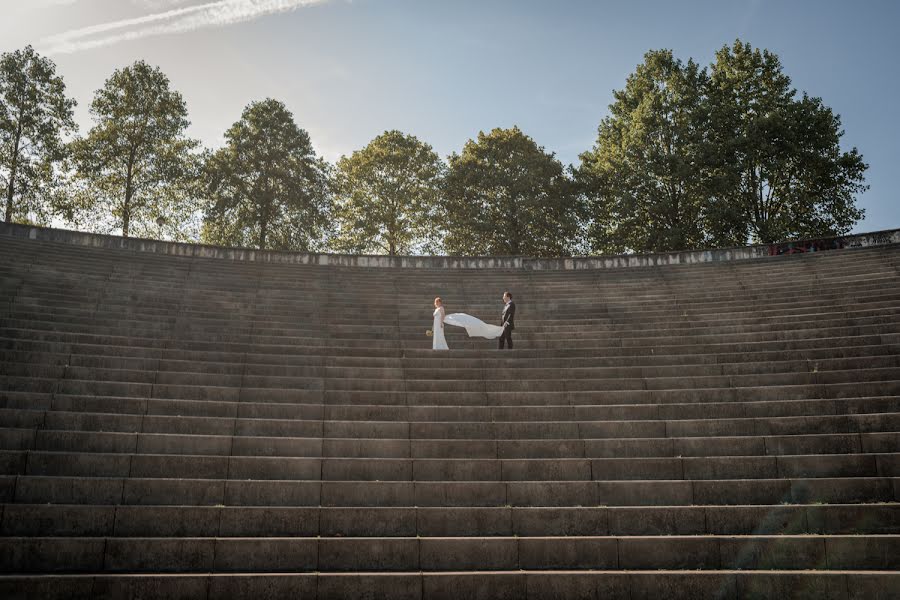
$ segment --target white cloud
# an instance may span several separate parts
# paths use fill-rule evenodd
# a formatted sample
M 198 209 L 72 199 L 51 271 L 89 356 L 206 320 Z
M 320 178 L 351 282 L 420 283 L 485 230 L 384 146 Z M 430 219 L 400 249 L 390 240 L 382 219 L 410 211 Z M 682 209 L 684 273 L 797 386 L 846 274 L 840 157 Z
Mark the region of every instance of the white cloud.
M 189 4 L 192 0 L 132 0 L 132 2 L 144 6 L 153 10 L 157 10 L 181 4 Z
M 49 54 L 71 53 L 87 49 L 107 46 L 124 41 L 159 35 L 188 32 L 204 28 L 225 26 L 255 19 L 266 15 L 286 12 L 306 7 L 327 3 L 332 0 L 216 0 L 201 4 L 181 7 L 133 18 L 110 22 L 72 30 L 44 38 L 38 45 L 42 52 Z M 144 0 L 142 4 L 150 4 L 155 0 Z M 167 0 L 169 5 L 178 3 Z M 159 6 L 159 0 L 154 1 Z

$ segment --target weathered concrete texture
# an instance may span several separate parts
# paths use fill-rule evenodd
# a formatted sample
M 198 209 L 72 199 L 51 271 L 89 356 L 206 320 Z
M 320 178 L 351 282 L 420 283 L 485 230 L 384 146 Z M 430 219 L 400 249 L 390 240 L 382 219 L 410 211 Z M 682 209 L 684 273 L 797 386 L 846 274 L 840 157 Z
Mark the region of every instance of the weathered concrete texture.
M 838 572 L 755 572 L 725 571 L 713 573 L 662 571 L 653 572 L 563 571 L 537 571 L 428 574 L 408 573 L 355 574 L 351 573 L 237 575 L 219 574 L 208 576 L 160 575 L 44 576 L 40 577 L 0 576 L 0 590 L 5 598 L 22 599 L 29 598 L 282 598 L 319 599 L 357 598 L 421 600 L 434 597 L 511 598 L 619 600 L 662 598 L 782 599 L 786 598 L 844 600 L 889 600 L 895 598 L 900 573 Z
M 784 253 L 825 251 L 830 249 L 861 248 L 900 243 L 900 230 L 889 230 L 817 240 L 798 240 L 776 244 L 708 250 L 636 255 L 548 259 L 512 256 L 504 257 L 466 257 L 444 256 L 433 257 L 320 254 L 255 250 L 122 237 L 7 223 L 0 223 L 0 235 L 99 248 L 145 252 L 184 257 L 208 258 L 265 263 L 279 263 L 342 267 L 493 269 L 556 270 L 626 268 L 718 262 L 752 259 Z
M 233 250 L 0 225 L 0 482 L 0 598 L 467 598 L 586 599 L 805 598 L 851 600 L 897 598 L 900 579 L 900 245 L 897 232 L 703 253 L 557 260 L 343 257 Z M 423 333 L 431 326 L 430 297 L 442 295 L 451 309 L 495 321 L 503 289 L 513 290 L 519 307 L 514 351 L 497 352 L 491 343 L 448 328 L 449 352 L 434 353 Z

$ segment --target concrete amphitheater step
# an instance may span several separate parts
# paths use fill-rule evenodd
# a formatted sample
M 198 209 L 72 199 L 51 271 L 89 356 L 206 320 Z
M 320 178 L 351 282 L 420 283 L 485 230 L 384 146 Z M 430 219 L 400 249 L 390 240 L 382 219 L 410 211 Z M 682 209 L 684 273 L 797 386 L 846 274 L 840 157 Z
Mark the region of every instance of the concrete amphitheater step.
M 626 291 L 621 298 L 607 295 L 598 298 L 596 289 L 580 298 L 572 297 L 565 303 L 555 301 L 542 303 L 540 296 L 531 298 L 527 305 L 528 322 L 576 326 L 581 322 L 592 322 L 620 329 L 637 325 L 640 317 L 648 314 L 650 323 L 662 325 L 664 319 L 678 323 L 689 315 L 696 317 L 699 324 L 740 321 L 759 321 L 767 312 L 800 318 L 809 313 L 837 314 L 890 308 L 885 302 L 896 296 L 890 276 L 836 287 L 832 284 L 826 289 L 812 285 L 797 290 L 799 300 L 771 298 L 767 291 L 711 297 L 707 294 L 694 297 L 682 295 L 653 299 L 644 294 L 639 300 Z M 237 315 L 264 322 L 283 322 L 310 329 L 377 322 L 378 318 L 393 314 L 414 317 L 427 308 L 428 302 L 419 296 L 407 302 L 395 294 L 376 300 L 369 310 L 361 313 L 350 310 L 352 302 L 344 306 L 336 299 L 324 308 L 312 296 L 300 301 L 296 296 L 269 302 L 256 298 L 238 302 L 218 303 L 202 296 L 219 290 L 198 288 L 181 292 L 170 299 L 159 296 L 153 301 L 143 300 L 141 294 L 153 288 L 128 287 L 120 297 L 107 293 L 80 298 L 78 294 L 63 293 L 54 288 L 43 289 L 32 286 L 20 286 L 4 295 L 9 302 L 8 310 L 53 314 L 60 312 L 82 318 L 131 318 L 150 315 L 161 318 L 161 323 L 192 316 L 189 324 L 200 327 L 226 320 L 240 326 Z M 451 306 L 462 306 L 491 315 L 498 313 L 496 304 L 477 301 L 464 296 Z M 301 310 L 330 316 L 328 322 L 303 321 L 296 318 Z M 164 309 L 175 302 L 180 310 L 176 315 Z M 532 294 L 542 294 L 535 289 Z
M 316 458 L 241 456 L 12 451 L 0 451 L 0 475 L 68 475 L 95 477 L 188 477 L 192 478 L 351 481 L 533 481 L 698 480 L 900 476 L 900 453 L 857 455 L 833 454 L 828 455 L 739 457 L 552 459 L 490 459 Z
M 341 404 L 248 402 L 210 400 L 181 400 L 112 396 L 54 395 L 26 392 L 9 392 L 0 403 L 0 425 L 59 430 L 71 429 L 65 423 L 106 422 L 110 430 L 116 430 L 115 423 L 120 422 L 131 431 L 141 432 L 144 420 L 152 428 L 144 432 L 154 432 L 167 416 L 184 416 L 186 428 L 196 419 L 203 418 L 196 423 L 215 423 L 212 419 L 233 419 L 232 423 L 289 420 L 337 422 L 410 422 L 469 423 L 659 421 L 794 417 L 801 417 L 891 414 L 898 412 L 900 397 L 894 396 L 830 399 L 801 399 L 746 402 L 707 402 L 633 405 L 557 404 L 502 406 L 452 405 Z M 226 429 L 229 421 L 221 421 Z M 89 425 L 85 429 L 97 429 Z
M 504 572 L 390 573 L 373 574 L 343 573 L 295 574 L 265 574 L 243 573 L 204 575 L 120 574 L 25 576 L 0 576 L 0 591 L 6 598 L 135 598 L 158 597 L 178 600 L 195 598 L 249 600 L 265 597 L 288 597 L 303 600 L 329 600 L 349 597 L 451 600 L 470 597 L 543 600 L 637 600 L 714 598 L 718 600 L 741 600 L 753 598 L 794 598 L 801 600 L 895 600 L 900 577 L 899 573 L 856 571 L 665 571 L 517 571 Z
M 565 507 L 245 507 L 194 506 L 7 504 L 2 507 L 1 535 L 25 537 L 124 537 L 296 537 L 393 537 L 592 536 L 814 534 L 900 534 L 900 503 L 871 504 L 751 506 Z
M 90 504 L 133 504 L 261 506 L 507 506 L 676 506 L 722 504 L 777 505 L 783 503 L 855 503 L 894 502 L 900 500 L 900 477 L 794 478 L 750 479 L 615 481 L 566 480 L 562 481 L 350 481 L 166 478 L 9 475 L 0 477 L 0 501 L 21 503 Z
M 23 362 L 43 364 L 188 372 L 201 368 L 215 368 L 218 373 L 243 367 L 258 374 L 306 365 L 323 375 L 356 375 L 350 369 L 354 367 L 368 367 L 373 374 L 380 372 L 379 367 L 403 367 L 411 376 L 421 371 L 436 376 L 467 375 L 501 377 L 512 374 L 543 374 L 560 368 L 571 377 L 593 373 L 616 374 L 611 369 L 617 366 L 623 373 L 645 372 L 649 369 L 665 369 L 673 360 L 679 367 L 694 362 L 695 368 L 741 369 L 758 368 L 781 370 L 804 368 L 803 361 L 817 361 L 806 366 L 821 369 L 862 358 L 879 358 L 884 361 L 894 360 L 898 344 L 884 343 L 881 336 L 856 336 L 830 339 L 828 346 L 807 348 L 800 352 L 770 349 L 763 345 L 756 347 L 754 352 L 704 354 L 699 352 L 692 355 L 650 353 L 625 357 L 592 355 L 579 357 L 571 352 L 548 352 L 539 359 L 523 355 L 514 363 L 491 352 L 480 352 L 478 361 L 467 355 L 456 358 L 452 364 L 442 366 L 434 359 L 412 353 L 402 358 L 384 357 L 355 357 L 351 355 L 328 355 L 312 356 L 300 354 L 211 351 L 193 351 L 175 348 L 160 349 L 152 356 L 141 358 L 115 353 L 109 346 L 71 343 L 51 340 L 35 341 L 7 337 L 0 339 L 3 354 L 10 363 Z M 401 376 L 404 372 L 394 370 L 385 373 Z
M 0 573 L 107 572 L 335 572 L 437 571 L 545 569 L 642 570 L 672 569 L 813 570 L 895 570 L 900 568 L 900 538 L 894 536 L 796 535 L 785 534 L 776 536 L 615 536 L 515 537 L 368 537 L 204 538 L 64 537 L 7 537 L 0 539 Z
M 57 394 L 52 395 L 35 392 L 6 392 L 0 399 L 2 409 L 18 409 L 135 416 L 144 415 L 252 419 L 288 419 L 342 421 L 501 421 L 633 421 L 713 418 L 774 417 L 889 413 L 900 411 L 900 397 L 893 396 L 829 399 L 801 399 L 746 402 L 705 402 L 637 405 L 553 404 L 504 406 L 452 405 L 343 404 L 248 402 L 213 400 L 189 400 Z
M 560 439 L 591 440 L 634 438 L 729 437 L 788 435 L 823 433 L 863 433 L 892 432 L 900 429 L 900 413 L 836 414 L 798 416 L 656 420 L 566 421 L 346 421 L 171 416 L 165 415 L 132 415 L 16 409 L 0 409 L 0 423 L 3 427 L 44 429 L 273 437 L 342 438 L 367 438 L 425 440 L 445 439 L 512 440 Z
M 360 387 L 374 391 L 391 390 L 403 385 L 407 391 L 417 391 L 438 385 L 453 385 L 462 391 L 478 383 L 483 390 L 527 388 L 533 391 L 575 389 L 579 386 L 633 386 L 640 381 L 645 389 L 676 389 L 685 385 L 697 387 L 750 387 L 763 376 L 770 385 L 786 385 L 810 383 L 827 383 L 851 377 L 871 380 L 900 379 L 900 357 L 893 355 L 813 360 L 798 360 L 786 354 L 776 363 L 756 362 L 661 366 L 544 368 L 511 368 L 403 367 L 301 367 L 238 363 L 209 365 L 201 362 L 139 361 L 125 358 L 103 357 L 92 360 L 70 355 L 43 356 L 24 352 L 1 352 L 7 359 L 0 367 L 0 375 L 49 379 L 112 381 L 164 385 L 198 385 L 203 386 L 311 389 L 354 389 Z
M 516 349 L 514 362 L 494 352 L 454 351 L 452 367 L 429 352 L 408 350 L 403 353 L 375 355 L 365 352 L 353 352 L 312 354 L 279 348 L 255 348 L 248 352 L 222 349 L 155 347 L 70 341 L 61 336 L 56 339 L 33 340 L 21 337 L 26 331 L 6 331 L 7 336 L 0 337 L 0 347 L 9 352 L 21 352 L 40 359 L 45 355 L 60 355 L 66 360 L 83 361 L 100 361 L 114 352 L 116 358 L 133 361 L 144 360 L 149 365 L 158 364 L 160 369 L 183 364 L 214 365 L 221 370 L 243 366 L 249 369 L 271 366 L 292 367 L 374 367 L 413 368 L 436 367 L 466 369 L 508 370 L 513 373 L 541 366 L 563 368 L 619 366 L 634 367 L 669 365 L 762 362 L 775 365 L 785 362 L 871 355 L 891 355 L 897 351 L 899 335 L 891 342 L 891 336 L 877 335 L 811 339 L 801 343 L 785 341 L 777 345 L 771 342 L 744 345 L 688 346 L 606 348 L 602 351 L 543 351 L 540 356 L 535 350 Z
M 896 432 L 772 435 L 762 436 L 708 436 L 652 438 L 570 439 L 565 438 L 517 440 L 463 439 L 344 438 L 239 436 L 174 433 L 141 433 L 4 428 L 4 450 L 24 450 L 102 452 L 144 452 L 160 454 L 185 454 L 251 456 L 381 458 L 493 458 L 504 459 L 527 458 L 614 458 L 780 456 L 784 455 L 886 453 L 896 449 L 900 434 Z
M 892 453 L 896 451 L 900 436 L 898 432 L 776 435 L 764 436 L 709 436 L 657 438 L 567 439 L 540 440 L 430 439 L 417 440 L 382 438 L 316 438 L 276 437 L 54 430 L 42 430 L 31 428 L 3 428 L 3 450 L 14 451 L 34 450 L 52 452 L 129 453 L 255 457 L 423 459 L 610 459 L 720 457 L 777 457 L 791 455 L 860 455 Z

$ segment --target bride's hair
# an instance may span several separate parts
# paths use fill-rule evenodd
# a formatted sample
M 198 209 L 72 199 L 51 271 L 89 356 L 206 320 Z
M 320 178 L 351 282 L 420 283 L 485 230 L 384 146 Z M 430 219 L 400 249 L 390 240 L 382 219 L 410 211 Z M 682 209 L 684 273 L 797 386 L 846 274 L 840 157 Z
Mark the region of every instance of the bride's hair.
M 434 301 L 435 305 L 436 304 L 440 303 L 442 306 L 443 302 L 442 299 L 440 297 L 436 297 Z

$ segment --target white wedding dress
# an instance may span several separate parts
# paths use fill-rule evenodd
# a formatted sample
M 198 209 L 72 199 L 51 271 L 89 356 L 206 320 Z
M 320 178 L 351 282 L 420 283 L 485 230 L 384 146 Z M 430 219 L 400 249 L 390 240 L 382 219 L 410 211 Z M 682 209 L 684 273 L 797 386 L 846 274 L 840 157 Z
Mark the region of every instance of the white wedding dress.
M 446 316 L 443 323 L 465 328 L 470 337 L 481 337 L 489 339 L 494 339 L 500 337 L 503 332 L 503 327 L 486 323 L 475 317 L 464 313 L 455 313 Z
M 463 313 L 454 313 L 444 317 L 443 323 L 459 327 L 465 328 L 470 337 L 481 337 L 489 339 L 494 339 L 500 336 L 503 332 L 503 328 L 499 326 L 488 324 L 470 315 Z M 449 350 L 441 323 L 441 309 L 439 308 L 432 313 L 434 318 L 432 332 L 433 346 L 433 350 Z
M 449 350 L 446 341 L 441 317 L 442 313 L 442 308 L 436 308 L 433 313 L 433 325 L 432 330 L 433 350 Z

